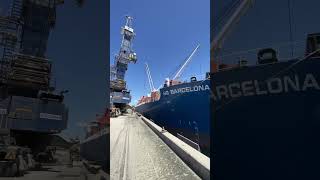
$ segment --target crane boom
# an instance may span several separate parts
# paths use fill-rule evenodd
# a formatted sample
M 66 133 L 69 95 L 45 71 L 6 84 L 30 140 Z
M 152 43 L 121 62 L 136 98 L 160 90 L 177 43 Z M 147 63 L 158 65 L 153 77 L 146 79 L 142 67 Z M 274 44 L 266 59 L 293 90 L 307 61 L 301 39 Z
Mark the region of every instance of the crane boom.
M 221 30 L 213 40 L 211 43 L 211 52 L 213 52 L 221 48 L 222 45 L 227 35 L 231 32 L 233 27 L 238 23 L 240 19 L 247 11 L 253 4 L 254 0 L 243 0 L 238 7 L 234 12 L 229 19 L 222 28 Z
M 151 92 L 155 91 L 154 85 L 153 82 L 150 71 L 149 67 L 147 63 L 145 63 L 146 67 L 146 71 L 148 78 L 150 89 Z
M 200 46 L 200 44 L 198 44 L 196 48 L 195 48 L 187 59 L 181 67 L 177 72 L 173 78 L 173 80 L 175 80 L 179 78 L 180 78 L 181 75 L 186 66 L 189 64 L 193 56 Z

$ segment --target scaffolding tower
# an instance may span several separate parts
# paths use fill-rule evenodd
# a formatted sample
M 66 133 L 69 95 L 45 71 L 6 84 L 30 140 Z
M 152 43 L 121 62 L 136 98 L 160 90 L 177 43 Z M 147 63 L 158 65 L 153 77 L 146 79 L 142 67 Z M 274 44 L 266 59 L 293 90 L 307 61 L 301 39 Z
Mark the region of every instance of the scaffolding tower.
M 64 0 L 12 0 L 11 6 L 8 15 L 4 16 L 0 16 L 0 52 L 3 57 L 0 57 L 0 86 L 1 90 L 15 89 L 15 93 L 19 92 L 29 92 L 29 96 L 35 96 L 40 90 L 47 91 L 53 87 L 50 88 L 51 67 L 51 62 L 45 57 L 47 42 L 51 29 L 54 27 L 56 19 L 56 6 L 64 3 Z M 41 11 L 41 9 L 46 9 L 46 11 Z

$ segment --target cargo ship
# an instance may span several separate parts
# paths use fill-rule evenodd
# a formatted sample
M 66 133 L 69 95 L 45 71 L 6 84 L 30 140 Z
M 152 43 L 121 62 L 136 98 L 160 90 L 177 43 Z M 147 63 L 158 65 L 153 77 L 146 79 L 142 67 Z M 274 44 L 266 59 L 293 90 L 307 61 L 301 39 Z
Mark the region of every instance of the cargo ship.
M 307 34 L 304 53 L 300 57 L 285 59 L 278 58 L 277 51 L 272 48 L 259 49 L 255 59 L 249 58 L 250 62 L 255 62 L 255 65 L 249 65 L 248 61 L 241 60 L 235 65 L 218 62 L 219 57 L 217 55 L 227 35 L 244 13 L 252 4 L 253 0 L 243 0 L 235 12 L 227 22 L 221 32 L 216 35 L 211 44 L 212 54 L 216 55 L 211 57 L 212 110 L 212 130 L 213 144 L 215 157 L 212 162 L 216 179 L 319 179 L 318 167 L 320 146 L 317 142 L 319 137 L 320 101 L 320 33 Z M 305 19 L 306 22 L 312 23 L 312 19 Z
M 186 138 L 199 145 L 201 151 L 209 156 L 210 148 L 210 125 L 209 121 L 210 117 L 210 80 L 208 76 L 206 80 L 198 80 L 194 77 L 191 77 L 190 82 L 184 83 L 171 81 L 158 91 L 152 92 L 150 97 L 146 96 L 142 97 L 136 106 L 135 110 L 153 121 L 161 127 L 163 127 L 170 132 L 177 136 Z
M 258 65 L 237 67 L 226 70 L 221 70 L 212 74 L 213 92 L 213 124 L 214 150 L 217 155 L 214 161 L 217 177 L 228 177 L 232 179 L 244 179 L 239 177 L 246 177 L 245 179 L 269 179 L 272 174 L 276 174 L 281 179 L 296 179 L 297 177 L 311 179 L 318 177 L 318 171 L 314 169 L 320 160 L 319 152 L 320 148 L 317 144 L 319 134 L 320 100 L 320 34 L 309 34 L 307 42 L 307 48 L 305 57 L 284 61 L 278 61 L 272 49 L 259 51 L 270 55 L 258 56 Z M 229 174 L 231 169 L 234 175 Z
M 193 147 L 199 150 L 208 156 L 210 156 L 210 125 L 209 121 L 210 117 L 210 73 L 206 73 L 204 79 L 198 79 L 195 77 L 191 77 L 189 82 L 182 82 L 179 78 L 187 65 L 191 60 L 192 57 L 199 47 L 198 45 L 182 65 L 172 79 L 167 78 L 161 89 L 157 90 L 154 87 L 148 65 L 146 65 L 146 69 L 149 81 L 151 92 L 149 96 L 143 96 L 138 102 L 135 108 L 136 111 L 155 122 L 157 124 L 178 137 Z
M 303 58 L 293 58 L 290 60 L 278 60 L 277 53 L 273 48 L 260 49 L 257 55 L 257 65 L 248 65 L 248 61 L 242 59 L 235 64 L 226 64 L 218 62 L 211 58 L 211 70 L 210 75 L 206 75 L 206 79 L 198 81 L 195 77 L 191 78 L 190 82 L 177 82 L 174 80 L 167 80 L 163 87 L 158 91 L 152 91 L 150 96 L 143 96 L 138 103 L 136 107 L 137 111 L 148 118 L 152 119 L 155 123 L 171 132 L 178 137 L 186 138 L 200 145 L 200 149 L 205 154 L 209 155 L 211 142 L 216 142 L 212 147 L 227 147 L 226 139 L 235 144 L 228 149 L 236 149 L 241 139 L 236 139 L 239 141 L 231 141 L 236 136 L 244 138 L 242 134 L 249 135 L 245 132 L 241 132 L 241 127 L 246 128 L 250 126 L 254 127 L 260 125 L 260 128 L 264 128 L 263 123 L 268 124 L 268 121 L 277 123 L 284 128 L 286 123 L 294 122 L 297 123 L 305 119 L 314 123 L 319 119 L 319 105 L 318 100 L 320 96 L 319 75 L 319 50 L 320 38 L 319 34 L 309 34 L 307 38 L 305 54 Z M 212 42 L 212 49 L 211 55 L 217 54 L 226 36 L 252 4 L 252 0 L 239 1 L 239 5 L 225 25 Z M 213 136 L 220 140 L 212 141 L 210 134 L 210 130 L 214 129 L 218 132 L 212 132 Z M 220 149 L 214 149 L 221 154 L 227 154 L 227 152 L 221 152 Z M 236 157 L 232 155 L 235 160 L 242 155 L 239 152 Z M 227 127 L 230 128 L 225 132 L 221 131 Z M 210 98 L 212 103 L 210 107 Z M 291 124 L 292 127 L 297 124 Z
M 109 113 L 110 113 L 108 109 L 106 109 L 105 113 L 101 116 L 97 116 L 96 120 L 91 122 L 86 126 L 87 128 L 86 135 L 84 140 L 80 142 L 80 154 L 81 158 L 98 165 L 101 166 L 103 171 L 109 174 L 110 164 L 110 153 L 109 151 L 110 147 L 109 142 L 110 144 L 110 120 Z

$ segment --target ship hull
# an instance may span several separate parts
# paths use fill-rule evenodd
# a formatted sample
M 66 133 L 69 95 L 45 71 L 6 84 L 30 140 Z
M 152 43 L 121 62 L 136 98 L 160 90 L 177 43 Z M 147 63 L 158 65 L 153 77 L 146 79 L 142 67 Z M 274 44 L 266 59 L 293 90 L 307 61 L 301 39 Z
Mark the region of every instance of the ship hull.
M 261 65 L 253 67 L 246 67 L 228 71 L 216 73 L 212 75 L 213 93 L 215 97 L 212 108 L 213 114 L 213 127 L 214 131 L 212 132 L 214 152 L 216 156 L 213 160 L 213 164 L 215 171 L 215 178 L 219 179 L 320 179 L 317 168 L 320 160 L 320 145 L 317 143 L 320 136 L 320 72 L 320 58 L 311 58 L 300 62 L 296 61 L 292 61 L 266 65 Z M 222 93 L 222 89 L 227 90 Z
M 160 89 L 161 97 L 159 101 L 152 102 L 140 105 L 135 108 L 137 112 L 152 120 L 157 124 L 177 136 L 177 133 L 187 138 L 200 145 L 200 150 L 205 154 L 209 156 L 210 154 L 210 125 L 209 120 L 210 110 L 209 106 L 210 102 L 209 96 L 210 92 L 210 81 L 208 80 L 186 83 L 185 83 Z
M 104 171 L 109 174 L 110 170 L 110 142 L 109 140 L 110 136 L 109 127 L 85 139 L 80 145 L 80 154 L 82 158 L 88 161 L 93 162 L 101 166 L 103 171 Z

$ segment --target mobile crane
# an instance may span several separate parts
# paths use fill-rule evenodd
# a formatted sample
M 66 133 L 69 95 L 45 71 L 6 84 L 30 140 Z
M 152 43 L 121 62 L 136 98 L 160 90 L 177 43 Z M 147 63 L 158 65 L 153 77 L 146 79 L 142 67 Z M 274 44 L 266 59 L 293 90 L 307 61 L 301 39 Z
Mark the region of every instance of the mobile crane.
M 9 15 L 5 16 L 0 16 L 0 48 L 2 48 L 2 57 L 0 57 L 0 127 L 2 143 L 0 162 L 9 162 L 2 164 L 1 167 L 7 170 L 1 174 L 10 176 L 15 175 L 25 169 L 18 167 L 22 164 L 25 164 L 24 160 L 32 154 L 36 160 L 38 154 L 46 151 L 55 133 L 58 133 L 67 128 L 68 113 L 68 109 L 64 102 L 64 94 L 68 91 L 63 91 L 57 92 L 51 84 L 51 74 L 52 64 L 50 60 L 46 58 L 47 42 L 51 31 L 54 27 L 56 23 L 56 10 L 57 6 L 64 4 L 64 0 L 12 0 Z M 83 0 L 76 0 L 77 6 L 82 6 L 84 2 Z M 27 155 L 18 161 L 20 155 Z M 25 146 L 30 150 L 23 150 Z M 9 148 L 10 146 L 14 146 L 13 150 Z
M 129 63 L 137 63 L 137 58 L 136 54 L 132 48 L 132 42 L 135 36 L 134 28 L 133 30 L 132 26 L 132 17 L 126 15 L 126 22 L 125 26 L 121 28 L 122 40 L 120 50 L 116 56 L 113 64 L 110 69 L 110 99 L 111 109 L 115 111 L 121 110 L 123 113 L 126 109 L 131 100 L 131 96 L 129 91 L 128 91 L 125 79 L 125 74 L 127 70 Z

